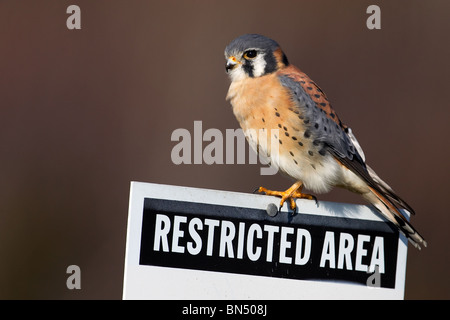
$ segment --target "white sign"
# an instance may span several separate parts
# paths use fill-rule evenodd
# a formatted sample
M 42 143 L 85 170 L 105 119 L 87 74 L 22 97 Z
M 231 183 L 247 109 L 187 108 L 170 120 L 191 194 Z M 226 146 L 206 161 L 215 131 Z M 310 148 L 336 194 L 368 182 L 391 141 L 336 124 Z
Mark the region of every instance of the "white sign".
M 272 208 L 279 203 L 279 198 L 262 195 L 249 194 L 136 182 L 131 182 L 123 298 L 128 299 L 395 299 L 403 299 L 406 267 L 407 241 L 393 226 L 378 216 L 375 211 L 366 206 L 335 203 L 321 201 L 297 200 L 298 212 L 294 215 L 286 210 L 286 205 L 274 217 Z

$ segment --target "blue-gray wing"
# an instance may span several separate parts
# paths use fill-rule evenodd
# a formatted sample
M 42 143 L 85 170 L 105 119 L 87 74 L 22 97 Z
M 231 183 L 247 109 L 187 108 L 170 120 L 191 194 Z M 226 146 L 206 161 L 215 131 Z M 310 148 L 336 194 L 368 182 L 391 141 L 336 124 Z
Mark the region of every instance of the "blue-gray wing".
M 322 144 L 324 148 L 340 159 L 347 159 L 351 161 L 355 160 L 362 168 L 361 169 L 367 171 L 363 157 L 358 151 L 360 147 L 350 130 L 343 125 L 336 113 L 332 108 L 326 96 L 318 86 L 303 73 L 298 73 L 294 74 L 286 74 L 278 76 L 282 85 L 290 90 L 294 102 L 298 109 L 298 121 L 302 123 L 310 133 L 316 144 Z
M 301 121 L 303 126 L 305 126 L 315 145 L 321 145 L 323 149 L 332 154 L 337 161 L 363 179 L 368 185 L 387 197 L 396 206 L 406 209 L 414 214 L 414 210 L 404 201 L 399 197 L 395 193 L 389 186 L 384 183 L 380 182 L 378 176 L 370 173 L 366 164 L 364 154 L 358 142 L 350 129 L 343 124 L 331 106 L 325 94 L 315 82 L 310 79 L 306 74 L 295 68 L 285 68 L 290 69 L 284 72 L 280 72 L 279 77 L 281 84 L 289 90 L 297 110 L 293 111 L 298 115 L 296 121 Z

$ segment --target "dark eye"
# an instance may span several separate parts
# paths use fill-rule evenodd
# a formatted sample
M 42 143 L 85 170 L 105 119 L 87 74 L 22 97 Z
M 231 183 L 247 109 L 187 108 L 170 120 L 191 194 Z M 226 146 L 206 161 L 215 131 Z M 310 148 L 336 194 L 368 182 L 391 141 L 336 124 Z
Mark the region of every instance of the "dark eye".
M 243 56 L 244 56 L 245 59 L 252 59 L 256 57 L 257 55 L 257 51 L 255 50 L 249 50 L 245 52 Z

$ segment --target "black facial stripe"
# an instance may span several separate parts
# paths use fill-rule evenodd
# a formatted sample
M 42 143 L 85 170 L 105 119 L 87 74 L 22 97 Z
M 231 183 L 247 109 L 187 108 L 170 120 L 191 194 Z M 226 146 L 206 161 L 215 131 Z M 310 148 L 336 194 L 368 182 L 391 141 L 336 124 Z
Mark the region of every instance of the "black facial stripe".
M 283 53 L 282 60 L 282 61 L 285 66 L 289 66 L 289 62 L 286 55 Z
M 252 62 L 248 60 L 245 60 L 244 65 L 243 63 L 243 68 L 246 73 L 247 73 L 249 77 L 254 77 L 253 68 Z
M 264 69 L 264 74 L 272 73 L 272 72 L 276 71 L 277 67 L 277 62 L 274 55 L 273 56 L 273 52 L 266 52 L 266 55 L 265 53 L 264 58 L 266 62 L 265 71 Z

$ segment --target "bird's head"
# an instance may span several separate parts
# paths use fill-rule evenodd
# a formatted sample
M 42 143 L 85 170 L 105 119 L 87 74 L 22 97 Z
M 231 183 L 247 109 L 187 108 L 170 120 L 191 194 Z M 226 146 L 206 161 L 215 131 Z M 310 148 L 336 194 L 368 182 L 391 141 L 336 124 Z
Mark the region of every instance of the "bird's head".
M 232 81 L 242 80 L 249 77 L 252 78 L 260 77 L 274 72 L 290 64 L 277 42 L 264 36 L 257 34 L 244 34 L 231 41 L 225 49 L 226 70 Z

